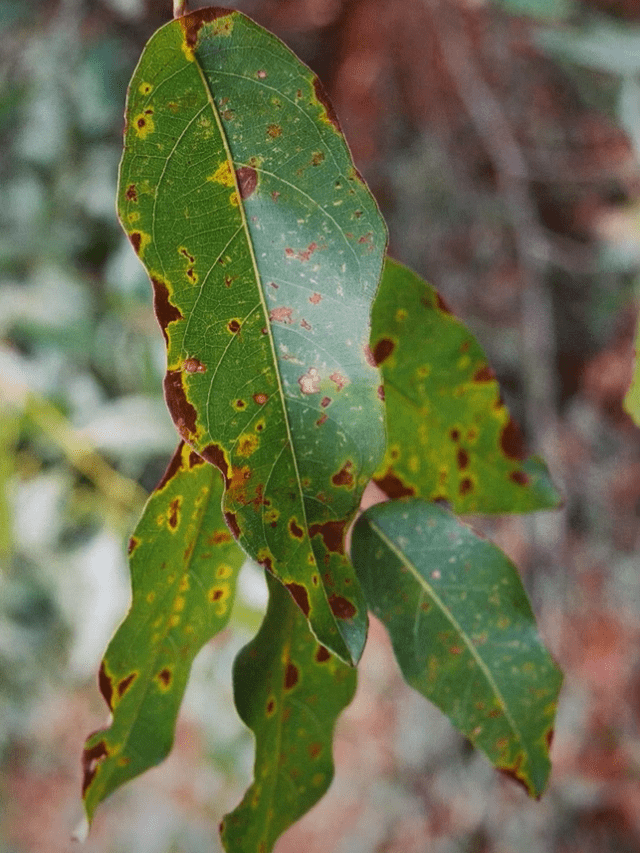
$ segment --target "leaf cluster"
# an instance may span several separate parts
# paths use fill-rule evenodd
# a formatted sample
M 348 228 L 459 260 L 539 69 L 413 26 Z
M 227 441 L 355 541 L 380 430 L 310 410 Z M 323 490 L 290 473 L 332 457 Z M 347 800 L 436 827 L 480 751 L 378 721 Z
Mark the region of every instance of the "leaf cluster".
M 238 712 L 257 740 L 253 782 L 239 806 L 222 820 L 221 833 L 226 850 L 267 853 L 281 833 L 323 796 L 333 776 L 332 735 L 336 719 L 354 695 L 357 664 L 365 644 L 369 610 L 385 623 L 404 679 L 443 711 L 492 763 L 539 797 L 548 778 L 550 742 L 561 676 L 538 636 L 534 617 L 515 567 L 497 547 L 482 538 L 453 514 L 531 511 L 556 506 L 559 500 L 541 460 L 526 457 L 519 431 L 501 400 L 497 382 L 478 343 L 424 280 L 386 256 L 387 227 L 353 163 L 335 113 L 317 78 L 280 41 L 237 12 L 212 8 L 192 13 L 163 26 L 146 46 L 129 88 L 118 194 L 119 218 L 152 283 L 155 311 L 167 347 L 165 398 L 179 436 L 178 448 L 129 542 L 132 608 L 107 649 L 100 672 L 100 688 L 113 716 L 110 726 L 89 736 L 84 752 L 84 797 L 89 819 L 105 796 L 167 756 L 191 664 L 198 649 L 228 623 L 240 566 L 247 555 L 266 571 L 270 600 L 261 630 L 235 661 L 234 692 Z M 347 533 L 372 478 L 390 499 L 359 516 L 348 549 Z

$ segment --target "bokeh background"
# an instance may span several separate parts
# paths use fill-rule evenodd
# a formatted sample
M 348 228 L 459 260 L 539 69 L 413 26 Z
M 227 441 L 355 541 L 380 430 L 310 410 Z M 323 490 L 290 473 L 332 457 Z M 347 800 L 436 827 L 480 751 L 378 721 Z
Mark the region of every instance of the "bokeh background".
M 566 673 L 552 754 L 554 767 L 548 793 L 537 803 L 490 768 L 431 706 L 402 683 L 380 624 L 373 622 L 356 701 L 339 722 L 335 750 L 337 777 L 326 798 L 278 843 L 277 853 L 520 853 L 638 853 L 640 843 L 640 433 L 620 406 L 631 375 L 634 326 L 640 300 L 640 2 L 626 0 L 226 0 L 278 34 L 318 72 L 330 93 L 359 168 L 368 181 L 389 223 L 392 254 L 426 276 L 481 340 L 503 385 L 505 399 L 525 429 L 531 448 L 544 454 L 566 501 L 560 512 L 476 522 L 518 563 L 546 641 Z M 81 824 L 80 754 L 84 737 L 107 720 L 95 678 L 102 650 L 127 607 L 129 588 L 124 543 L 166 464 L 176 440 L 160 394 L 165 357 L 145 275 L 115 219 L 114 201 L 126 86 L 145 40 L 171 16 L 170 0 L 0 0 L 0 848 L 11 853 L 59 853 L 81 849 L 71 837 Z M 258 626 L 265 592 L 257 569 L 245 567 L 232 627 L 205 648 L 196 661 L 171 758 L 103 804 L 84 849 L 89 853 L 196 853 L 219 850 L 216 824 L 239 799 L 250 778 L 253 744 L 234 712 L 229 676 L 234 655 Z

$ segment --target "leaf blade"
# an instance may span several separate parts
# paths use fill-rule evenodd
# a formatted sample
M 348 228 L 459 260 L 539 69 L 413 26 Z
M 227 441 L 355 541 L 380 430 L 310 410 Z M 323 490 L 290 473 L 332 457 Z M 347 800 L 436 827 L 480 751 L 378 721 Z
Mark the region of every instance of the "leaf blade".
M 254 780 L 238 807 L 224 818 L 220 833 L 226 850 L 235 853 L 240 850 L 267 853 L 282 832 L 309 810 L 325 793 L 333 778 L 333 762 L 331 750 L 333 728 L 338 715 L 352 701 L 356 684 L 356 672 L 315 642 L 304 619 L 280 584 L 267 574 L 270 596 L 267 614 L 258 634 L 238 655 L 234 668 L 234 694 L 238 713 L 256 737 Z
M 372 611 L 383 621 L 391 637 L 395 655 L 405 680 L 442 710 L 471 742 L 480 747 L 494 765 L 522 783 L 530 794 L 539 797 L 546 783 L 550 768 L 548 754 L 557 700 L 562 677 L 539 638 L 532 611 L 515 567 L 495 545 L 481 538 L 439 506 L 414 499 L 376 505 L 360 517 L 353 531 L 352 556 Z
M 130 542 L 130 564 L 132 579 L 132 602 L 128 614 L 111 641 L 102 662 L 99 679 L 100 689 L 113 715 L 111 725 L 88 736 L 83 753 L 83 795 L 87 817 L 91 820 L 98 804 L 119 787 L 163 760 L 171 749 L 177 715 L 193 659 L 202 646 L 227 624 L 235 591 L 236 576 L 245 557 L 228 533 L 220 508 L 222 489 L 219 473 L 181 441 L 161 483 L 150 498 Z
M 535 457 L 525 458 L 520 432 L 500 398 L 499 386 L 477 341 L 457 318 L 450 314 L 435 290 L 409 269 L 387 257 L 379 292 L 372 310 L 371 348 L 383 372 L 388 442 L 384 462 L 375 475 L 376 482 L 393 498 L 412 495 L 428 500 L 446 500 L 457 513 L 525 512 L 555 507 L 561 502 L 543 462 Z
M 226 522 L 251 557 L 275 573 L 288 587 L 320 640 L 348 662 L 358 660 L 366 634 L 366 605 L 343 547 L 344 530 L 383 451 L 384 429 L 377 374 L 368 357 L 368 311 L 380 274 L 387 233 L 374 201 L 353 166 L 346 144 L 316 77 L 280 42 L 238 12 L 206 8 L 165 26 L 150 41 L 131 82 L 127 109 L 128 123 L 119 186 L 119 216 L 153 282 L 156 313 L 166 339 L 168 356 L 165 397 L 181 436 L 224 473 Z M 336 317 L 336 306 L 349 315 L 348 324 Z

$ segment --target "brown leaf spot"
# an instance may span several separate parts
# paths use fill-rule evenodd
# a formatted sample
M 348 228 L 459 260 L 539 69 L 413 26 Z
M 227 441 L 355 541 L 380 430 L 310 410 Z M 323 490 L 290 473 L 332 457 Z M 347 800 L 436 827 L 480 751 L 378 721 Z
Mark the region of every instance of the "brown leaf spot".
M 207 461 L 219 469 L 224 477 L 227 488 L 229 484 L 229 468 L 226 456 L 222 448 L 216 444 L 210 444 L 201 451 L 201 456 Z
M 207 539 L 207 544 L 213 545 L 217 545 L 226 543 L 230 542 L 232 538 L 227 530 L 220 529 L 213 532 Z
M 384 338 L 379 341 L 376 344 L 373 351 L 373 355 L 376 365 L 382 364 L 392 353 L 395 347 L 395 343 L 391 340 L 387 338 Z
M 363 351 L 367 364 L 373 367 L 377 366 L 375 357 L 369 345 L 368 344 L 363 347 Z
M 439 293 L 436 292 L 436 301 L 439 309 L 443 312 L 448 314 L 452 314 L 452 313 L 446 302 L 444 300 Z
M 320 375 L 317 369 L 311 366 L 306 373 L 299 377 L 298 383 L 303 394 L 308 395 L 320 392 Z
M 256 404 L 261 406 L 266 404 L 268 399 L 268 395 L 262 393 L 258 393 L 253 395 L 253 399 Z
M 103 661 L 99 669 L 98 680 L 99 688 L 110 710 L 113 710 L 112 702 L 113 694 L 113 685 L 110 677 L 106 672 L 104 661 Z
M 227 16 L 231 14 L 231 10 L 218 7 L 207 7 L 197 10 L 181 18 L 180 20 L 185 36 L 186 43 L 189 48 L 194 48 L 197 44 L 199 32 L 203 24 L 213 21 L 218 18 Z
M 392 499 L 415 495 L 415 488 L 407 485 L 389 468 L 383 477 L 375 479 L 376 484 Z
M 171 682 L 172 678 L 171 671 L 165 667 L 158 674 L 158 678 L 165 688 L 168 688 Z
M 313 537 L 320 534 L 328 551 L 338 553 L 344 553 L 344 532 L 346 524 L 346 520 L 340 520 L 338 521 L 328 521 L 321 524 L 315 524 L 310 526 L 309 531 L 309 535 Z
M 175 530 L 177 528 L 179 521 L 179 513 L 181 502 L 182 502 L 180 497 L 176 497 L 169 505 L 169 511 L 167 516 L 169 527 Z
M 134 536 L 129 537 L 127 552 L 129 556 L 135 551 L 136 547 L 140 544 L 140 540 Z
M 236 519 L 236 514 L 232 512 L 225 512 L 224 514 L 225 520 L 232 534 L 236 540 L 240 537 L 241 532 Z
M 227 325 L 228 330 L 233 334 L 235 334 L 240 331 L 241 326 L 240 322 L 236 319 L 232 319 Z
M 463 448 L 459 448 L 457 455 L 457 464 L 459 469 L 464 470 L 468 466 L 469 462 L 469 457 L 467 452 Z
M 83 777 L 82 790 L 83 796 L 95 777 L 99 764 L 110 754 L 105 741 L 102 740 L 93 746 L 83 750 L 82 757 Z
M 552 745 L 554 737 L 554 728 L 550 728 L 547 732 L 545 736 L 545 740 L 548 750 L 551 750 Z
M 315 660 L 319 663 L 323 663 L 327 661 L 331 658 L 331 654 L 323 645 L 319 645 L 316 651 L 315 656 Z
M 480 383 L 493 381 L 496 377 L 494 372 L 492 368 L 488 365 L 484 365 L 476 371 L 473 377 L 473 381 Z
M 192 469 L 200 465 L 205 464 L 205 460 L 199 454 L 192 450 L 189 455 L 188 464 L 189 469 Z
M 450 654 L 457 656 L 462 654 L 463 650 L 464 649 L 460 646 L 451 646 L 449 650 Z
M 289 258 L 294 258 L 302 262 L 308 261 L 314 252 L 319 248 L 317 242 L 311 242 L 306 249 L 296 251 L 289 247 L 285 248 L 285 255 Z
M 450 437 L 452 441 L 456 442 L 458 441 L 460 437 L 460 433 L 458 429 L 452 429 L 450 432 Z
M 280 307 L 271 310 L 269 316 L 271 321 L 280 322 L 287 324 L 292 324 L 292 319 L 291 317 L 292 313 L 292 309 L 285 307 Z
M 294 582 L 284 584 L 299 608 L 305 616 L 309 616 L 310 608 L 308 596 L 306 589 L 301 585 Z
M 525 792 L 529 795 L 531 793 L 525 775 L 522 773 L 521 766 L 523 762 L 523 754 L 519 753 L 513 765 L 509 766 L 498 767 L 501 773 L 507 776 L 524 788 Z
M 300 326 L 306 330 L 311 331 L 312 327 L 303 317 L 300 322 Z
M 320 293 L 314 292 L 309 298 L 309 302 L 312 304 L 316 305 L 320 303 L 322 299 L 322 297 Z
M 181 468 L 182 460 L 182 449 L 185 442 L 180 442 L 170 461 L 168 466 L 160 482 L 156 488 L 156 491 L 159 491 L 165 487 L 168 482 L 172 479 Z
M 282 129 L 280 125 L 274 124 L 270 124 L 267 128 L 267 135 L 272 138 L 276 138 L 280 137 L 282 133 Z
M 140 248 L 142 240 L 142 236 L 140 232 L 133 231 L 129 234 L 129 238 L 132 245 L 136 253 L 139 254 L 140 252 Z
M 512 459 L 522 460 L 526 457 L 524 442 L 524 438 L 520 428 L 510 417 L 509 421 L 502 431 L 500 442 L 502 449 L 506 456 Z
M 206 368 L 204 364 L 197 359 L 193 358 L 187 358 L 183 364 L 183 370 L 188 373 L 202 373 L 206 372 Z
M 249 166 L 245 166 L 235 171 L 241 198 L 245 199 L 251 196 L 257 187 L 258 179 L 257 173 L 255 169 Z
M 351 460 L 347 460 L 341 469 L 337 473 L 332 476 L 331 480 L 334 485 L 339 487 L 344 486 L 349 489 L 353 487 L 354 483 L 354 478 L 351 469 L 353 468 L 353 464 Z
M 468 478 L 464 478 L 459 485 L 459 495 L 463 496 L 469 493 L 473 489 L 473 485 L 472 480 Z
M 135 184 L 128 185 L 125 195 L 126 199 L 133 202 L 137 202 L 138 198 Z
M 267 72 L 264 70 L 259 70 L 256 75 L 259 79 L 265 79 L 267 76 Z
M 136 678 L 138 673 L 134 672 L 120 681 L 117 688 L 119 697 L 122 697 Z
M 309 754 L 312 759 L 317 759 L 320 755 L 322 751 L 322 744 L 318 743 L 313 743 L 309 745 Z
M 319 103 L 324 107 L 325 117 L 328 122 L 341 134 L 341 130 L 336 112 L 325 90 L 320 81 L 317 77 L 314 77 L 313 83 L 315 95 Z
M 379 385 L 377 389 L 377 395 L 379 399 L 383 402 L 385 401 L 385 390 L 383 385 Z
M 159 324 L 162 330 L 166 342 L 168 345 L 168 339 L 167 328 L 169 323 L 184 319 L 180 310 L 170 302 L 168 287 L 166 283 L 160 279 L 155 277 L 151 279 L 154 293 L 153 301 L 154 311 Z
M 313 166 L 317 166 L 321 164 L 325 159 L 325 153 L 321 151 L 317 151 L 312 153 L 311 164 Z
M 299 677 L 299 673 L 298 669 L 292 662 L 288 662 L 285 672 L 284 682 L 284 686 L 286 690 L 292 689 L 298 683 Z
M 509 477 L 512 481 L 521 486 L 525 486 L 529 485 L 530 481 L 529 477 L 525 472 L 521 470 L 517 470 L 510 473 Z
M 352 602 L 342 596 L 334 594 L 327 600 L 334 615 L 339 619 L 352 619 L 355 615 L 357 611 Z
M 289 522 L 288 527 L 291 535 L 295 538 L 300 540 L 304 538 L 304 532 L 302 528 L 297 524 L 297 520 L 293 516 Z
M 181 436 L 185 438 L 196 432 L 197 411 L 187 399 L 183 384 L 183 375 L 181 370 L 174 371 L 168 370 L 164 379 L 164 392 L 166 402 L 174 421 L 179 429 Z
M 268 717 L 272 716 L 275 710 L 275 700 L 272 696 L 267 702 L 266 711 Z
M 316 421 L 316 426 L 320 426 L 324 424 L 328 419 L 328 415 L 324 414 Z
M 326 397 L 323 397 L 320 403 L 320 405 L 324 408 L 328 407 L 332 401 L 328 396 L 324 396 Z
M 336 391 L 341 391 L 349 382 L 348 378 L 344 376 L 338 372 L 334 372 L 328 377 L 336 386 Z

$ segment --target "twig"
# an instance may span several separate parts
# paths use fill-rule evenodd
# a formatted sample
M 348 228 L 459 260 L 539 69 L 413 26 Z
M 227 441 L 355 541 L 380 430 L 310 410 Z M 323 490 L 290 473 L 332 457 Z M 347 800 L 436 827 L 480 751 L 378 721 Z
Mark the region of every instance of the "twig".
M 173 18 L 176 19 L 185 15 L 188 14 L 188 0 L 173 0 Z

